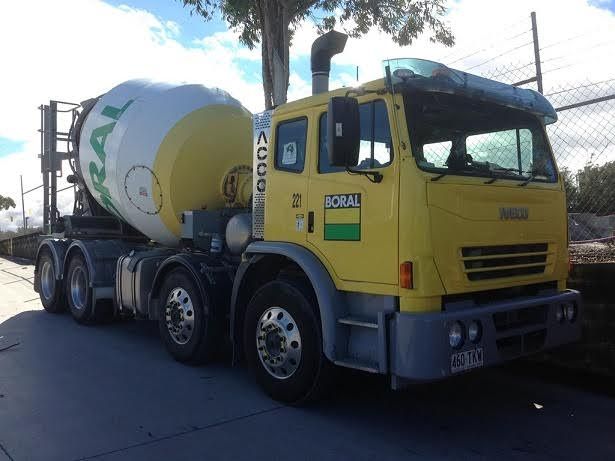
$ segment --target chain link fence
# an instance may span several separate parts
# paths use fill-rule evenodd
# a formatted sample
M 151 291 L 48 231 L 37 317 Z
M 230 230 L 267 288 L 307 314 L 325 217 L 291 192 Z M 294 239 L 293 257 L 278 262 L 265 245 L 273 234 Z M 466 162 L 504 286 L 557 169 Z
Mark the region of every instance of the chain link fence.
M 572 242 L 607 239 L 615 236 L 615 75 L 609 79 L 579 79 L 580 75 L 593 75 L 600 69 L 600 62 L 595 59 L 587 66 L 587 61 L 605 52 L 605 46 L 615 48 L 615 41 L 592 43 L 590 39 L 593 32 L 577 33 L 556 41 L 550 41 L 548 36 L 539 36 L 536 16 L 533 12 L 530 16 L 504 28 L 498 38 L 485 40 L 486 46 L 458 51 L 441 58 L 442 62 L 452 67 L 506 83 L 540 91 L 546 96 L 558 112 L 558 121 L 547 128 L 558 165 L 564 179 L 567 193 L 569 217 L 569 237 Z M 609 53 L 601 55 L 603 60 Z M 443 150 L 442 146 L 433 146 Z
M 570 241 L 583 241 L 611 237 L 615 228 L 615 80 L 593 83 L 589 82 L 572 88 L 562 88 L 547 95 L 558 111 L 558 122 L 548 128 L 552 145 L 565 182 L 568 204 L 570 237 Z

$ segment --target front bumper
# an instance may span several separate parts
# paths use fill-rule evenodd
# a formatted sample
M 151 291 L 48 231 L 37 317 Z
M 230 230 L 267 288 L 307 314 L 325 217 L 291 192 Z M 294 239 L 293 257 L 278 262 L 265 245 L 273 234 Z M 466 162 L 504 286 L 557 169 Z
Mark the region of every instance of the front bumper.
M 390 370 L 394 380 L 427 381 L 441 379 L 451 375 L 451 357 L 453 353 L 465 351 L 481 347 L 483 352 L 483 367 L 492 365 L 579 340 L 581 336 L 582 305 L 580 293 L 571 289 L 555 294 L 539 296 L 524 299 L 500 302 L 467 309 L 429 314 L 413 314 L 396 312 L 390 319 L 389 328 L 389 348 Z M 479 320 L 482 326 L 481 339 L 475 344 L 466 339 L 463 345 L 458 349 L 454 349 L 450 346 L 448 332 L 451 324 L 458 321 L 464 324 L 466 330 L 470 322 Z M 556 311 L 562 304 L 574 302 L 577 308 L 576 319 L 572 322 L 565 319 L 559 323 L 556 317 Z

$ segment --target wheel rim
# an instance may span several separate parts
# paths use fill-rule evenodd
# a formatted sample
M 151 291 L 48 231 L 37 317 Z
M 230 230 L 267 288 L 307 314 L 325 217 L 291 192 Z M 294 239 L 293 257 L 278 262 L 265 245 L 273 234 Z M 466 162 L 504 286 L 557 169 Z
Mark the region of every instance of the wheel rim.
M 257 352 L 263 366 L 270 375 L 278 379 L 286 379 L 292 376 L 298 368 L 301 360 L 302 350 L 301 334 L 298 325 L 288 311 L 280 307 L 271 307 L 262 314 L 257 324 L 256 331 L 256 340 Z
M 51 299 L 53 296 L 55 288 L 55 277 L 53 265 L 50 261 L 44 261 L 43 265 L 41 269 L 41 277 L 40 281 L 41 285 L 41 290 L 43 297 L 47 300 Z
M 194 310 L 193 303 L 190 296 L 186 290 L 180 287 L 175 287 L 170 293 L 167 299 L 165 307 L 165 316 L 167 328 L 171 337 L 177 344 L 184 345 L 191 339 L 194 329 Z
M 76 267 L 73 271 L 71 275 L 70 284 L 70 288 L 72 303 L 74 307 L 78 310 L 82 310 L 86 307 L 87 291 L 87 277 L 85 271 L 82 267 Z

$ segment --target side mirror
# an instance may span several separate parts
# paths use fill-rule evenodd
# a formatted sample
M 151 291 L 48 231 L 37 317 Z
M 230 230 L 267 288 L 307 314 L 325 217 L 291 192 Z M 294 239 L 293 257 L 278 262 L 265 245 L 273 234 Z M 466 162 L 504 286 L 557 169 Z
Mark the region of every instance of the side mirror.
M 327 123 L 327 147 L 330 166 L 347 167 L 353 167 L 358 166 L 360 142 L 360 120 L 359 105 L 356 98 L 348 97 L 332 97 L 329 102 L 328 106 Z

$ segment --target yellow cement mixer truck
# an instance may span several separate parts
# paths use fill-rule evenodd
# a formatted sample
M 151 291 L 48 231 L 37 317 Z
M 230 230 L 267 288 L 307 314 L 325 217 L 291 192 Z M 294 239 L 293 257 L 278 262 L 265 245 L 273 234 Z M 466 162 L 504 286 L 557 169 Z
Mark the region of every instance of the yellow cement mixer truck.
M 355 88 L 327 89 L 331 57 L 343 50 L 347 36 L 330 31 L 312 45 L 313 95 L 254 116 L 224 90 L 131 80 L 75 108 L 66 141 L 76 195 L 74 214 L 57 217 L 54 200 L 45 202 L 54 217 L 36 256 L 35 288 L 47 312 L 57 313 L 68 309 L 78 323 L 91 323 L 108 316 L 156 320 L 166 349 L 181 362 L 206 362 L 230 342 L 235 360 L 245 359 L 259 384 L 275 399 L 296 403 L 318 397 L 336 365 L 389 376 L 392 387 L 445 378 L 577 340 L 580 335 L 581 303 L 579 293 L 565 288 L 568 266 L 565 192 L 544 127 L 558 118 L 552 107 L 540 93 L 492 81 L 422 59 L 385 60 L 383 78 Z M 44 112 L 43 173 L 53 172 L 59 161 L 49 161 L 58 134 L 52 113 Z

